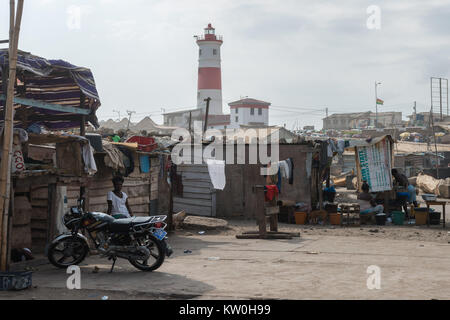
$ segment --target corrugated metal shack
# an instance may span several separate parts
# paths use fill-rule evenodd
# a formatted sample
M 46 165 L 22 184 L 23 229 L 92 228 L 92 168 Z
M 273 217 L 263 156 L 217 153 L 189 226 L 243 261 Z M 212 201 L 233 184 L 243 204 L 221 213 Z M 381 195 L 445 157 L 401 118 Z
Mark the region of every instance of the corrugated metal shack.
M 224 190 L 214 190 L 206 164 L 182 164 L 177 167 L 177 174 L 181 175 L 182 192 L 175 193 L 173 199 L 174 212 L 185 210 L 188 214 L 215 217 L 237 217 L 254 218 L 257 204 L 265 200 L 257 198 L 252 187 L 265 184 L 265 177 L 260 175 L 261 164 L 246 164 L 225 164 L 226 184 Z M 312 143 L 301 143 L 297 144 L 279 144 L 279 160 L 292 159 L 294 163 L 294 175 L 293 184 L 289 184 L 287 180 L 283 178 L 279 200 L 291 200 L 297 202 L 303 202 L 310 207 L 318 192 L 314 189 L 318 184 L 314 182 L 314 170 L 312 166 L 313 153 L 317 152 Z M 249 145 L 245 144 L 245 159 L 249 159 Z M 237 146 L 235 145 L 234 155 L 236 163 L 237 158 L 236 154 Z M 226 148 L 224 148 L 224 158 L 226 158 Z

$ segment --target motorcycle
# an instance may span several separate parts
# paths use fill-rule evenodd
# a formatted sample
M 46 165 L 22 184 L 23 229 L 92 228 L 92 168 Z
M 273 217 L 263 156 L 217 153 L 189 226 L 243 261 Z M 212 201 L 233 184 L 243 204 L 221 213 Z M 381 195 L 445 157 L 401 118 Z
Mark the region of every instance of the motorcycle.
M 62 217 L 62 222 L 70 232 L 59 235 L 47 246 L 46 253 L 50 263 L 59 268 L 66 268 L 71 265 L 80 264 L 86 257 L 89 251 L 88 238 L 78 231 L 86 230 L 95 247 L 101 256 L 113 261 L 110 272 L 112 272 L 117 258 L 127 259 L 133 266 L 142 271 L 153 271 L 160 267 L 164 261 L 165 256 L 169 257 L 173 251 L 167 241 L 167 233 L 164 229 L 168 226 L 165 222 L 167 216 L 134 217 L 117 219 L 107 214 L 99 212 L 83 212 L 83 201 L 79 199 L 77 207 L 71 207 L 69 212 Z

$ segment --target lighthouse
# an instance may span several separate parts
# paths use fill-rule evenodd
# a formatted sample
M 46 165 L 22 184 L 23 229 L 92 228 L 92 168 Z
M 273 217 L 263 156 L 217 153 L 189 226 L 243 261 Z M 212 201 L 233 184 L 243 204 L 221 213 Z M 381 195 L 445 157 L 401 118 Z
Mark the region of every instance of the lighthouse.
M 206 103 L 204 100 L 209 97 L 211 98 L 209 108 L 209 115 L 223 115 L 222 107 L 221 62 L 220 48 L 223 42 L 222 37 L 215 34 L 215 30 L 210 23 L 204 30 L 204 35 L 195 36 L 197 45 L 199 46 L 199 58 L 198 79 L 197 108 L 206 110 Z

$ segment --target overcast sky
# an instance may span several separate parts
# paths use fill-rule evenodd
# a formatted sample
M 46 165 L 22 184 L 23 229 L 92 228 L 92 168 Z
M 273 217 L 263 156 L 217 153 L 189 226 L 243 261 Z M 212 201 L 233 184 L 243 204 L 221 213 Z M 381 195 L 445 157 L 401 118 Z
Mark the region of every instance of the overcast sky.
M 225 113 L 230 112 L 227 103 L 246 96 L 271 102 L 270 124 L 286 124 L 288 129 L 311 124 L 321 128 L 326 106 L 331 114 L 335 112 L 375 111 L 374 81 L 380 81 L 379 96 L 386 103 L 378 111 L 402 111 L 404 118 L 412 112 L 413 102 L 417 101 L 418 112 L 430 110 L 430 76 L 450 78 L 450 0 L 341 0 L 337 1 L 303 0 L 207 0 L 25 0 L 24 13 L 19 45 L 21 49 L 46 58 L 59 58 L 80 66 L 89 67 L 93 72 L 102 104 L 97 114 L 100 120 L 119 117 L 113 110 L 120 110 L 123 118 L 128 110 L 135 110 L 132 122 L 149 115 L 158 123 L 162 123 L 161 108 L 169 111 L 196 107 L 198 51 L 193 35 L 201 34 L 208 23 L 212 23 L 218 34 L 223 35 L 222 58 L 222 83 Z M 9 0 L 0 0 L 0 38 L 8 38 Z M 366 11 L 370 5 L 377 5 L 381 11 L 380 29 L 369 29 L 366 22 L 373 14 Z M 81 20 L 76 19 L 77 12 L 81 12 Z

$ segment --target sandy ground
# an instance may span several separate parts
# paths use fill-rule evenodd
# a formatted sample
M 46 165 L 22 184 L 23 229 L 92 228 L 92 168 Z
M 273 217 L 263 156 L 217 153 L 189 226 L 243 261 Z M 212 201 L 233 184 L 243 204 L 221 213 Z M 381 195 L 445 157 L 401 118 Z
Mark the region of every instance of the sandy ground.
M 118 260 L 114 273 L 109 273 L 110 261 L 92 254 L 81 264 L 82 290 L 69 290 L 65 287 L 68 276 L 65 270 L 57 269 L 47 263 L 45 257 L 38 257 L 33 263 L 33 288 L 17 292 L 0 292 L 0 299 L 65 300 L 73 299 L 90 300 L 162 300 L 180 299 L 211 300 L 235 299 L 240 300 L 259 299 L 450 299 L 450 227 L 444 229 L 440 226 L 390 225 L 382 226 L 370 225 L 342 227 L 335 226 L 279 224 L 279 230 L 285 232 L 300 232 L 301 236 L 286 240 L 237 239 L 235 235 L 258 230 L 255 220 L 203 220 L 196 217 L 190 217 L 184 227 L 170 234 L 169 241 L 175 252 L 156 272 L 147 273 L 139 271 L 122 258 Z M 377 266 L 381 272 L 381 288 L 372 290 L 367 287 L 368 266 Z M 338 197 L 351 201 L 355 197 L 354 192 L 339 188 Z M 99 273 L 92 273 L 95 267 L 99 268 Z M 24 267 L 16 264 L 19 269 Z
M 235 235 L 247 231 L 257 231 L 256 222 L 245 220 L 230 220 L 226 229 L 215 230 L 191 227 L 171 234 L 169 240 L 175 252 L 156 272 L 146 273 L 139 271 L 124 260 L 118 260 L 114 273 L 109 273 L 110 262 L 95 255 L 90 255 L 81 266 L 82 276 L 82 290 L 69 290 L 65 287 L 68 276 L 65 270 L 57 269 L 48 264 L 34 266 L 33 288 L 18 292 L 0 292 L 0 299 L 72 299 L 99 300 L 106 295 L 109 300 L 166 299 L 198 299 L 202 300 L 247 299 L 450 299 L 450 235 L 442 227 L 388 226 L 339 227 L 327 226 L 307 226 L 280 224 L 280 231 L 300 232 L 302 236 L 287 240 L 236 239 Z M 367 288 L 367 267 L 377 265 L 381 271 L 381 288 L 372 290 Z M 101 269 L 98 273 L 93 273 L 94 267 Z

